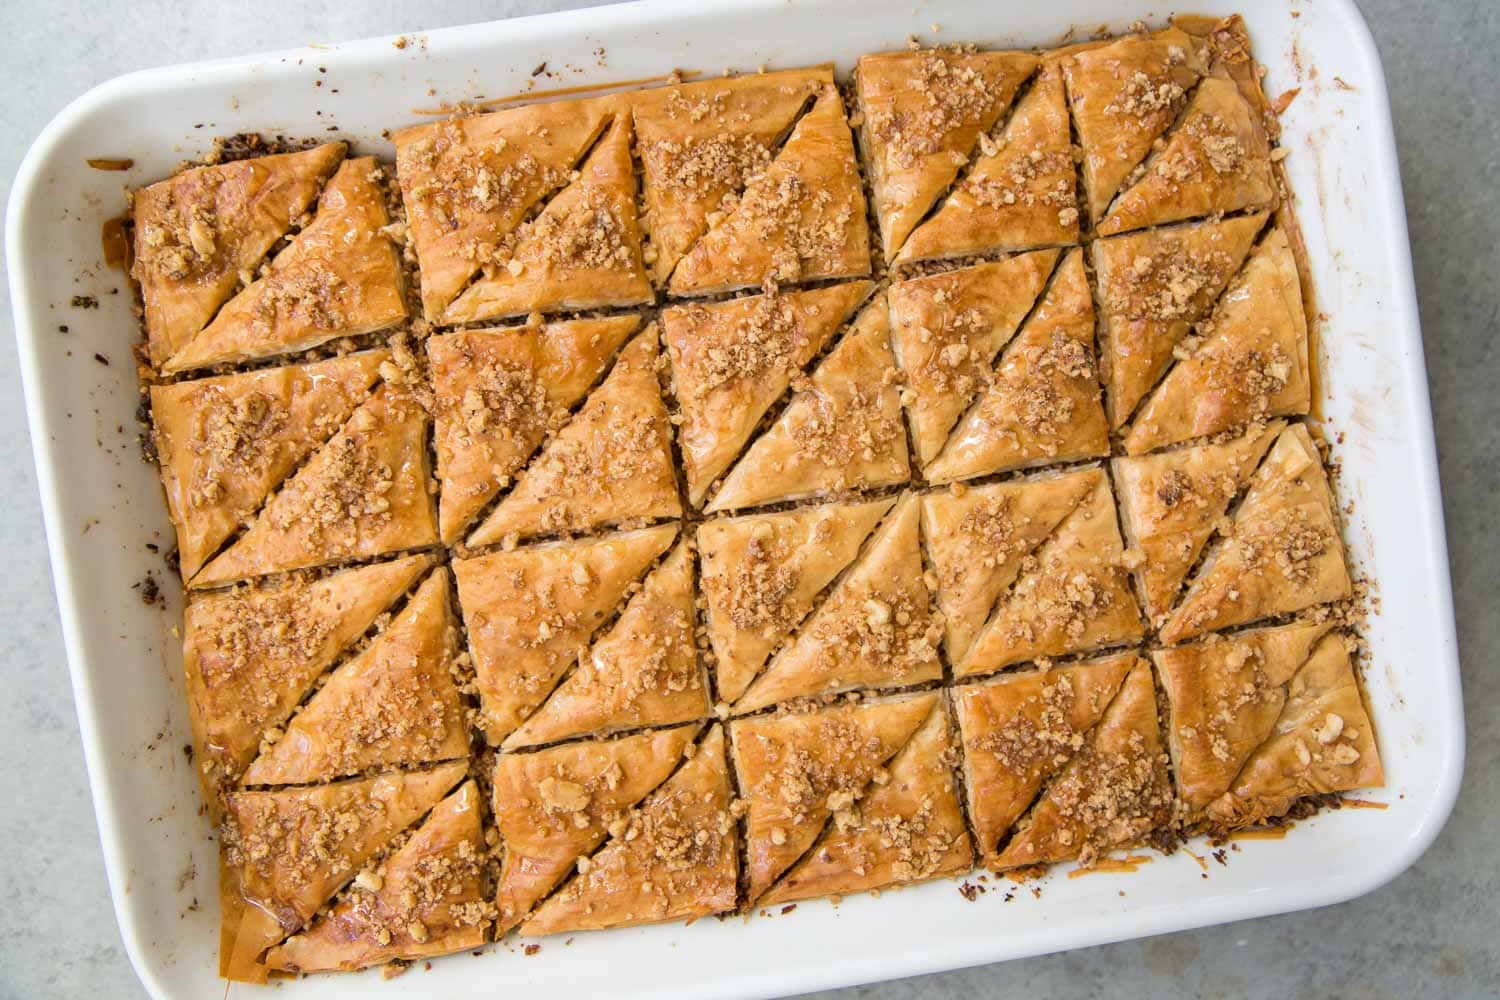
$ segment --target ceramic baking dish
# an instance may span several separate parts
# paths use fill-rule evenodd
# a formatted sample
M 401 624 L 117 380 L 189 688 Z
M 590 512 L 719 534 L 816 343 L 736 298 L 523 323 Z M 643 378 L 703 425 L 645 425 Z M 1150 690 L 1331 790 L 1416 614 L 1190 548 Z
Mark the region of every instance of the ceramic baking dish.
M 142 461 L 136 439 L 137 382 L 129 351 L 138 334 L 124 275 L 104 262 L 100 227 L 125 209 L 123 189 L 165 176 L 179 160 L 204 154 L 213 136 L 242 130 L 340 136 L 390 157 L 381 131 L 419 119 L 421 107 L 538 87 L 600 84 L 653 76 L 676 66 L 708 72 L 835 61 L 846 73 L 859 53 L 902 46 L 909 35 L 998 46 L 1050 44 L 1154 15 L 1149 5 L 1111 0 L 1055 0 L 1047 5 L 883 0 L 656 1 L 152 71 L 115 79 L 74 102 L 47 127 L 25 159 L 11 197 L 6 235 L 19 350 L 58 600 L 114 905 L 130 960 L 155 997 L 218 997 L 215 851 L 184 747 L 189 740 L 174 622 L 180 620 L 180 592 L 147 544 L 171 539 L 155 469 Z M 915 974 L 1333 903 L 1370 891 L 1408 867 L 1436 837 L 1457 795 L 1463 760 L 1463 715 L 1432 427 L 1399 177 L 1384 80 L 1372 40 L 1351 0 L 1198 0 L 1197 13 L 1244 13 L 1272 95 L 1301 87 L 1282 123 L 1321 310 L 1320 406 L 1335 446 L 1352 558 L 1378 594 L 1365 673 L 1389 783 L 1361 797 L 1385 808 L 1339 810 L 1302 823 L 1286 839 L 1245 841 L 1224 868 L 1179 851 L 1128 874 L 1050 875 L 1030 891 L 965 898 L 951 880 L 874 897 L 801 904 L 793 914 L 586 934 L 527 955 L 513 939 L 480 958 L 454 957 L 386 984 L 376 975 L 320 977 L 282 986 L 286 997 L 513 995 L 518 988 L 581 996 L 767 996 Z M 161 580 L 167 606 L 146 606 L 139 586 L 149 572 Z M 131 158 L 125 173 L 90 168 L 87 158 Z M 70 305 L 78 295 L 97 297 L 97 311 Z M 227 995 L 248 996 L 263 988 L 232 985 Z

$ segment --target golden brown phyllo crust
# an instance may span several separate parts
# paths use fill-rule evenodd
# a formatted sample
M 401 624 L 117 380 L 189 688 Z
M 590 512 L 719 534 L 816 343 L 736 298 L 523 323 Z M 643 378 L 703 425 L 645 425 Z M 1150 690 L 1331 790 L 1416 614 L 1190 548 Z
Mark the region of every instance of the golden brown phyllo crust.
M 991 870 L 1106 863 L 1112 852 L 1273 821 L 1383 780 L 1376 731 L 1360 681 L 1357 592 L 1313 408 L 1314 312 L 1271 115 L 1240 22 L 1196 19 L 1048 52 L 916 47 L 864 56 L 847 81 L 822 65 L 461 114 L 393 131 L 394 165 L 332 143 L 294 150 L 248 145 L 135 193 L 132 237 L 145 331 L 141 371 L 186 596 L 183 640 L 195 763 L 221 844 L 222 972 L 233 979 L 404 964 L 500 939 L 723 914 Z

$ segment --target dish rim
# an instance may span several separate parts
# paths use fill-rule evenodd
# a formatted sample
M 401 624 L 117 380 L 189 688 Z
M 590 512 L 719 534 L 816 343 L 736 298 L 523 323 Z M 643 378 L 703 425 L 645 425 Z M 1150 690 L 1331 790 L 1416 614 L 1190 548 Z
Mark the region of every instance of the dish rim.
M 1431 602 L 1426 616 L 1435 629 L 1433 671 L 1451 682 L 1425 694 L 1446 700 L 1436 711 L 1451 723 L 1429 738 L 1441 741 L 1441 772 L 1432 776 L 1429 801 L 1397 851 L 1381 855 L 1356 873 L 1285 885 L 1273 896 L 1253 894 L 1144 909 L 1128 924 L 1103 918 L 1053 929 L 1057 945 L 1003 950 L 955 942 L 937 942 L 917 953 L 866 954 L 815 974 L 787 976 L 770 967 L 734 976 L 716 992 L 727 995 L 820 989 L 1101 944 L 1343 902 L 1378 889 L 1409 868 L 1430 847 L 1452 812 L 1460 788 L 1465 753 L 1461 682 L 1434 431 L 1405 211 L 1385 74 L 1368 25 L 1352 0 L 1324 0 L 1324 11 L 1342 19 L 1350 47 L 1367 72 L 1364 82 L 1377 109 L 1367 141 L 1377 188 L 1364 193 L 1382 206 L 1391 226 L 1384 250 L 1392 276 L 1390 326 L 1412 358 L 1399 368 L 1411 406 L 1402 417 L 1411 432 L 1416 463 L 1409 473 L 1417 508 L 1411 526 L 1428 558 L 1411 570 L 1425 573 Z M 84 119 L 112 106 L 180 88 L 186 76 L 230 81 L 317 51 L 317 59 L 353 68 L 391 58 L 393 36 L 340 43 L 334 49 L 295 49 L 142 70 L 106 80 L 65 106 L 36 137 L 19 168 L 7 207 L 5 242 L 24 398 L 60 620 L 112 902 L 127 955 L 146 989 L 155 997 L 169 996 L 140 927 L 126 903 L 128 865 L 118 834 L 121 808 L 90 677 L 100 669 L 83 652 L 86 619 L 75 577 L 84 566 L 68 557 L 59 507 L 67 479 L 66 464 L 52 446 L 46 403 L 50 391 L 40 350 L 44 311 L 34 298 L 20 262 L 24 241 L 37 211 L 47 169 L 57 149 Z M 692 0 L 640 0 L 612 6 L 562 11 L 421 32 L 428 39 L 481 30 L 552 34 L 589 21 L 588 34 L 604 35 L 614 27 L 702 11 Z M 751 11 L 778 7 L 774 0 L 730 0 L 716 10 Z

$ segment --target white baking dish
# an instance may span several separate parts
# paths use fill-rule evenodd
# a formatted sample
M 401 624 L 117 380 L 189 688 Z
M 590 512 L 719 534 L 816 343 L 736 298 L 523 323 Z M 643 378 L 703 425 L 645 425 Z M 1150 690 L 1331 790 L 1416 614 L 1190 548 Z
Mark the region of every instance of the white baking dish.
M 165 176 L 180 159 L 204 153 L 212 136 L 250 129 L 310 137 L 331 129 L 389 157 L 381 130 L 414 121 L 417 107 L 524 90 L 544 59 L 551 73 L 537 87 L 589 84 L 651 76 L 676 66 L 707 71 L 836 61 L 845 73 L 859 53 L 901 46 L 909 35 L 1003 46 L 1055 43 L 1069 27 L 1121 29 L 1150 8 L 1116 0 L 1057 0 L 1045 5 L 896 0 L 656 1 L 413 35 L 401 49 L 387 39 L 151 71 L 112 80 L 67 107 L 34 143 L 12 191 L 6 234 L 22 368 L 59 604 L 114 904 L 130 957 L 155 997 L 217 997 L 215 854 L 184 747 L 189 740 L 173 623 L 180 619 L 180 594 L 143 543 L 171 537 L 158 482 L 135 448 L 136 378 L 128 356 L 136 331 L 123 276 L 102 263 L 100 224 L 124 210 L 123 187 Z M 284 987 L 286 997 L 513 995 L 520 987 L 578 996 L 764 996 L 914 974 L 1332 903 L 1372 890 L 1408 867 L 1434 839 L 1455 800 L 1463 763 L 1463 716 L 1432 429 L 1404 215 L 1385 86 L 1374 45 L 1351 0 L 1203 0 L 1190 6 L 1208 15 L 1244 11 L 1271 93 L 1303 87 L 1284 119 L 1290 167 L 1323 311 L 1322 407 L 1338 445 L 1352 554 L 1381 599 L 1367 634 L 1374 654 L 1366 676 L 1390 784 L 1364 796 L 1385 810 L 1347 809 L 1304 822 L 1286 839 L 1246 841 L 1225 868 L 1179 853 L 1129 874 L 1049 875 L 1040 894 L 991 892 L 970 903 L 947 881 L 877 897 L 801 905 L 793 915 L 579 935 L 527 957 L 513 940 L 481 958 L 454 957 L 386 984 L 376 976 L 318 977 Z M 150 570 L 163 580 L 167 608 L 146 607 L 133 587 Z M 91 170 L 87 157 L 133 157 L 128 173 Z M 69 307 L 77 294 L 99 296 L 98 312 Z M 258 988 L 234 985 L 228 994 L 249 997 Z

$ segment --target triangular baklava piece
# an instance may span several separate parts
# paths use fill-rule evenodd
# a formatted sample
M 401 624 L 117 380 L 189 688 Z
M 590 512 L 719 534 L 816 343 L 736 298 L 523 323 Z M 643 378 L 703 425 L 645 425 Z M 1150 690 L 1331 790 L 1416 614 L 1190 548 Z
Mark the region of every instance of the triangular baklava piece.
M 1110 850 L 1138 843 L 1150 832 L 1170 822 L 1173 796 L 1158 720 L 1156 695 L 1149 664 L 1137 658 L 1117 693 L 1078 750 L 1045 790 L 993 863 L 995 870 L 1076 859 L 1086 867 Z
M 277 491 L 245 533 L 195 577 L 194 585 L 209 585 L 276 572 L 375 556 L 436 543 L 438 536 L 428 468 L 427 412 L 409 392 L 388 382 L 353 412 L 343 428 Z
M 316 201 L 321 184 L 338 166 L 348 147 L 339 141 L 299 152 L 244 159 L 188 170 L 135 193 L 132 208 L 135 231 L 133 277 L 140 284 L 150 359 L 158 366 L 188 345 L 230 298 L 244 273 L 252 272 Z
M 664 286 L 684 254 L 757 175 L 771 164 L 778 142 L 789 133 L 799 114 L 833 77 L 829 67 L 767 73 L 642 90 L 631 95 L 646 210 L 643 224 L 649 235 L 648 262 L 655 283 Z
M 550 195 L 568 185 L 573 171 L 622 108 L 618 98 L 607 98 L 539 103 L 471 117 L 461 117 L 400 130 L 392 135 L 410 238 L 419 262 L 424 310 L 428 321 L 442 320 L 448 307 L 478 273 L 501 263 L 521 223 Z
M 374 350 L 334 360 L 154 386 L 150 389 L 154 440 L 169 508 L 176 530 L 182 577 L 189 582 L 236 530 L 251 521 L 269 494 L 308 456 L 332 437 L 370 392 L 389 353 Z
M 1072 114 L 1083 156 L 1083 179 L 1091 218 L 1095 223 L 1102 219 L 1116 195 L 1174 121 L 1207 67 L 1201 42 L 1174 26 L 1152 34 L 1126 36 L 1104 46 L 1088 47 L 1062 60 Z
M 519 478 L 515 487 L 471 536 L 468 543 L 475 546 L 504 541 L 507 537 L 573 533 L 636 521 L 675 517 L 682 513 L 670 445 L 670 426 L 657 375 L 659 358 L 656 327 L 651 327 L 631 341 L 621 352 L 610 374 L 573 418 L 549 442 Z
M 403 322 L 407 314 L 398 251 L 383 230 L 389 223 L 381 169 L 373 156 L 345 160 L 321 192 L 315 216 L 252 282 L 225 304 L 210 323 L 162 366 L 167 373 L 227 362 L 240 362 L 309 349 L 336 338 L 363 336 Z
M 484 899 L 483 878 L 486 855 L 478 786 L 470 780 L 436 806 L 411 837 L 379 865 L 359 871 L 345 898 L 304 932 L 294 935 L 268 953 L 269 968 L 302 973 L 353 970 L 393 961 L 412 961 L 479 947 L 485 942 L 487 929 L 494 921 L 492 904 Z
M 746 287 L 868 275 L 871 265 L 866 205 L 844 108 L 836 86 L 824 83 L 812 108 L 799 119 L 789 139 L 769 165 L 755 173 L 737 199 L 724 201 L 720 216 L 682 257 L 669 282 L 675 295 L 704 295 Z
M 625 339 L 639 327 L 639 316 L 625 316 L 567 321 L 514 328 L 464 331 L 431 337 L 427 343 L 435 403 L 435 445 L 440 482 L 440 528 L 444 542 L 455 542 L 469 522 L 506 486 L 548 434 L 562 428 L 572 407 L 594 386 Z
M 1039 297 L 1060 256 L 1058 250 L 1044 250 L 948 272 L 893 283 L 889 295 L 893 349 L 907 380 L 905 399 L 918 464 L 924 466 L 938 456 L 952 428 L 985 385 L 995 358 L 1017 331 Z
M 875 206 L 887 260 L 894 258 L 911 232 L 953 182 L 974 151 L 981 135 L 989 132 L 1012 103 L 1019 88 L 1038 66 L 1037 55 L 1019 51 L 969 51 L 958 49 L 928 49 L 873 54 L 860 57 L 855 75 L 858 104 L 864 118 L 860 140 L 870 168 Z
M 1112 463 L 1127 546 L 1142 558 L 1134 568 L 1149 617 L 1158 624 L 1172 608 L 1184 582 L 1213 532 L 1222 526 L 1232 501 L 1244 491 L 1264 454 L 1284 426 L 1278 421 L 1231 440 L 1178 449 L 1146 456 L 1117 458 Z
M 1204 633 L 1348 597 L 1352 589 L 1332 499 L 1318 451 L 1304 425 L 1294 423 L 1281 433 L 1254 477 L 1222 540 L 1209 550 L 1180 604 L 1160 632 L 1163 642 L 1175 643 Z
M 726 760 L 723 727 L 715 725 L 677 772 L 620 822 L 620 829 L 598 853 L 578 859 L 578 873 L 521 927 L 522 934 L 535 935 L 675 920 L 686 920 L 731 910 L 736 906 L 739 868 L 737 823 L 731 813 L 732 790 Z
M 608 835 L 624 833 L 630 810 L 675 771 L 695 735 L 697 727 L 685 726 L 667 730 L 637 734 L 613 740 L 578 742 L 524 754 L 501 754 L 495 759 L 493 810 L 504 850 L 497 891 L 497 938 L 519 923 L 574 869 L 578 859 L 587 859 Z
M 689 304 L 666 309 L 661 314 L 661 330 L 672 366 L 675 391 L 683 419 L 677 433 L 691 503 L 700 505 L 711 485 L 730 466 L 771 406 L 781 397 L 793 379 L 824 347 L 869 293 L 870 282 L 858 281 L 805 291 L 776 292 L 710 304 Z
M 184 661 L 197 764 L 206 789 L 215 790 L 237 782 L 268 730 L 282 725 L 315 682 L 342 651 L 360 637 L 432 563 L 428 556 L 414 556 L 332 574 L 315 580 L 293 578 L 273 587 L 236 589 L 204 593 L 189 602 L 185 610 Z
M 1324 638 L 1287 686 L 1285 702 L 1268 738 L 1254 749 L 1225 793 L 1207 807 L 1210 819 L 1222 825 L 1244 825 L 1283 815 L 1301 797 L 1383 785 L 1384 775 L 1372 725 L 1354 673 L 1346 639 L 1338 634 Z
M 402 611 L 363 651 L 333 672 L 309 702 L 286 725 L 283 733 L 266 736 L 261 753 L 245 774 L 247 785 L 303 784 L 361 773 L 371 769 L 425 764 L 468 756 L 469 741 L 463 706 L 452 673 L 457 650 L 457 635 L 448 600 L 449 576 L 441 566 L 426 578 Z
M 757 717 L 733 722 L 732 745 L 743 796 L 747 799 L 748 900 L 753 904 L 810 848 L 835 814 L 850 814 L 883 770 L 885 765 L 908 742 L 938 705 L 938 695 L 925 694 L 903 699 L 835 707 L 808 714 Z
M 921 223 L 902 247 L 895 260 L 905 262 L 1077 243 L 1080 235 L 1076 170 L 1062 73 L 1055 64 L 1045 65 L 997 139 L 981 133 L 971 167 L 931 218 Z
M 1224 293 L 1211 317 L 1199 326 L 1197 336 L 1180 343 L 1176 351 L 1181 357 L 1141 406 L 1124 440 L 1127 453 L 1134 454 L 1243 426 L 1254 421 L 1306 413 L 1310 407 L 1309 337 L 1296 262 L 1286 232 L 1278 226 L 1265 238 Z
M 737 712 L 747 712 L 799 697 L 823 695 L 859 688 L 890 688 L 939 679 L 943 670 L 936 651 L 943 632 L 924 578 L 920 536 L 921 505 L 913 494 L 902 499 L 873 536 L 866 551 L 800 631 L 794 643 L 779 653 L 734 707 Z
M 937 576 L 937 595 L 946 630 L 946 648 L 951 661 L 961 662 L 1000 597 L 1012 587 L 1027 558 L 1097 486 L 1096 472 L 1051 474 L 1019 482 L 1006 482 L 929 494 L 923 498 L 923 531 L 927 555 Z
M 955 689 L 954 700 L 964 747 L 965 777 L 969 816 L 973 822 L 982 862 L 992 863 L 1008 830 L 1026 813 L 1042 787 L 1082 750 L 1091 731 L 1139 659 L 1134 653 L 1020 674 L 1004 674 L 994 680 Z
M 838 896 L 911 883 L 964 872 L 972 866 L 973 854 L 954 780 L 952 733 L 946 710 L 940 701 L 915 735 L 873 780 L 875 786 L 859 801 L 857 808 L 839 815 L 832 827 L 762 900 L 768 905 L 821 896 Z
M 1268 216 L 1257 214 L 1144 231 L 1097 241 L 1090 248 L 1098 282 L 1101 317 L 1101 348 L 1108 391 L 1107 402 L 1113 428 L 1123 425 L 1173 361 L 1175 350 L 1188 336 L 1192 326 L 1207 317 L 1231 279 L 1240 270 Z
M 1108 213 L 1097 225 L 1098 234 L 1107 235 L 1193 218 L 1220 215 L 1241 210 L 1273 207 L 1276 199 L 1267 135 L 1256 111 L 1227 74 L 1206 76 L 1198 85 L 1182 117 L 1165 138 L 1165 145 L 1146 162 L 1144 175 L 1120 194 Z
M 813 609 L 817 596 L 852 562 L 866 538 L 892 506 L 892 499 L 859 504 L 834 504 L 805 507 L 781 513 L 708 521 L 698 528 L 708 635 L 716 662 L 718 697 L 730 704 L 738 700 L 772 654 Z
M 1168 743 L 1184 818 L 1195 821 L 1209 804 L 1226 792 L 1252 752 L 1269 738 L 1285 703 L 1287 685 L 1306 662 L 1315 646 L 1332 628 L 1331 623 L 1306 623 L 1274 628 L 1256 629 L 1152 653 L 1170 708 Z
M 1024 563 L 1021 573 L 954 671 L 960 676 L 986 672 L 1029 659 L 1044 658 L 1080 653 L 1139 639 L 1145 629 L 1130 585 L 1109 485 L 1103 473 L 1095 470 L 1096 485 L 1054 532 Z
M 235 916 L 239 925 L 225 930 L 232 951 L 224 965 L 227 979 L 265 982 L 266 970 L 261 958 L 267 950 L 306 925 L 323 906 L 395 837 L 434 807 L 465 775 L 467 763 L 458 761 L 425 771 L 402 772 L 309 787 L 232 793 L 227 799 L 227 817 L 221 831 L 228 869 L 233 872 L 246 905 Z
M 479 724 L 492 744 L 499 744 L 539 706 L 622 602 L 630 588 L 671 544 L 678 530 L 668 525 L 603 538 L 548 544 L 455 561 L 453 565 L 475 670 L 481 706 Z
M 667 725 L 704 718 L 710 711 L 707 683 L 697 657 L 695 641 L 693 553 L 687 541 L 682 541 L 634 594 L 613 626 L 581 657 L 576 668 L 504 744 L 507 749 L 550 742 L 578 735 L 609 733 L 630 728 Z
M 890 344 L 888 316 L 883 296 L 868 305 L 806 382 L 800 385 L 775 423 L 760 436 L 730 472 L 706 510 L 719 511 L 901 483 L 910 477 L 905 429 L 901 419 L 899 376 Z
M 1074 250 L 1065 257 L 1041 303 L 1006 348 L 994 375 L 966 416 L 954 428 L 943 451 L 925 472 L 929 480 L 943 483 L 1031 465 L 1072 461 L 1109 454 L 1108 427 L 1101 400 L 1094 347 L 1094 309 L 1081 251 Z
M 523 224 L 495 263 L 449 305 L 445 318 L 449 323 L 463 323 L 535 311 L 578 310 L 635 305 L 652 301 L 652 289 L 642 259 L 629 115 L 620 113 L 578 170 L 576 178 L 547 202 L 539 215 Z

